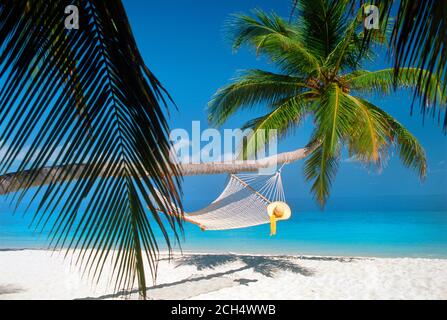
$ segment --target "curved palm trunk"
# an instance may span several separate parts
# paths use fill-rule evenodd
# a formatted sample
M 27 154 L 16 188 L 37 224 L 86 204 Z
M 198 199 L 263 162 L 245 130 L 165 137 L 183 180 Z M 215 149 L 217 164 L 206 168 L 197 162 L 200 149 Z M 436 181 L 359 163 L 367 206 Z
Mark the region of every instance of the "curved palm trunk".
M 282 153 L 272 157 L 258 160 L 214 163 L 203 163 L 181 164 L 180 169 L 184 177 L 185 176 L 206 175 L 227 173 L 232 174 L 242 172 L 254 172 L 277 165 L 295 162 L 305 158 L 316 149 L 317 146 L 310 146 L 290 152 Z
M 206 163 L 179 164 L 179 168 L 183 176 L 222 174 L 226 173 L 231 174 L 242 172 L 252 172 L 278 165 L 295 162 L 304 159 L 317 148 L 319 144 L 315 144 L 290 152 L 282 153 L 274 156 L 258 160 L 246 161 Z M 12 173 L 0 176 L 0 195 L 3 195 L 16 192 L 26 187 L 41 186 L 56 182 L 65 182 L 77 180 L 85 169 L 87 169 L 88 164 L 77 164 L 73 165 L 68 165 L 51 167 L 47 167 L 37 170 L 30 170 L 19 173 Z M 110 177 L 109 169 L 106 168 L 98 175 L 102 177 Z

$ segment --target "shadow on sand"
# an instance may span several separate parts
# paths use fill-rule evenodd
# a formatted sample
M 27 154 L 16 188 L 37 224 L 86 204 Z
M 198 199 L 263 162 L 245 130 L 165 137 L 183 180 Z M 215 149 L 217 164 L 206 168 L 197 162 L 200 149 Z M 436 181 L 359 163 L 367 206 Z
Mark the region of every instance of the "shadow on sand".
M 287 271 L 305 276 L 309 276 L 314 275 L 312 271 L 293 262 L 287 257 L 254 256 L 232 255 L 188 255 L 176 260 L 178 267 L 186 265 L 194 265 L 199 271 L 207 269 L 212 269 L 231 263 L 239 262 L 246 266 L 242 267 L 243 270 L 249 269 L 253 269 L 254 272 L 261 274 L 267 277 L 274 277 L 275 273 L 279 271 Z
M 26 291 L 21 288 L 13 285 L 0 285 L 0 296 L 3 295 L 14 294 L 22 292 L 23 292 Z
M 255 256 L 229 255 L 205 255 L 188 255 L 178 258 L 172 259 L 172 262 L 176 264 L 176 267 L 187 266 L 195 266 L 199 272 L 208 269 L 213 269 L 227 265 L 234 264 L 238 266 L 225 271 L 212 273 L 205 275 L 193 276 L 179 281 L 152 286 L 147 288 L 149 297 L 154 297 L 157 299 L 185 299 L 231 287 L 242 285 L 247 286 L 258 281 L 257 279 L 238 278 L 233 276 L 237 273 L 247 270 L 251 270 L 266 277 L 273 278 L 275 274 L 281 271 L 290 272 L 308 277 L 314 275 L 313 271 L 307 268 L 300 266 L 288 257 Z M 130 298 L 138 294 L 138 290 L 122 291 L 113 294 L 96 297 L 83 298 L 87 300 L 118 299 L 123 299 Z

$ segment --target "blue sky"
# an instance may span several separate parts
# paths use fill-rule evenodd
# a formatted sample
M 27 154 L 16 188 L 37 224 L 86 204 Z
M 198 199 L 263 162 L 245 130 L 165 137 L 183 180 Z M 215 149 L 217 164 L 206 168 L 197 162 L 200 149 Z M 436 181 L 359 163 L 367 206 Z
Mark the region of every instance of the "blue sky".
M 236 54 L 232 52 L 230 43 L 225 38 L 224 25 L 230 14 L 242 12 L 246 13 L 255 7 L 268 11 L 273 10 L 286 18 L 290 13 L 290 3 L 286 0 L 243 0 L 209 1 L 203 0 L 150 2 L 146 1 L 123 0 L 139 47 L 146 62 L 172 95 L 179 108 L 178 112 L 173 111 L 170 118 L 171 128 L 191 128 L 191 121 L 201 121 L 202 128 L 207 128 L 206 113 L 206 105 L 215 91 L 220 87 L 228 83 L 238 70 L 253 68 L 275 70 L 273 66 L 246 48 Z M 425 182 L 421 183 L 414 172 L 402 166 L 397 155 L 392 155 L 386 167 L 380 172 L 372 168 L 365 168 L 361 165 L 344 158 L 332 192 L 333 199 L 343 197 L 368 197 L 372 203 L 376 197 L 434 195 L 446 195 L 447 167 L 447 139 L 436 122 L 429 118 L 423 126 L 422 119 L 417 110 L 414 115 L 410 116 L 411 93 L 407 91 L 399 91 L 389 97 L 372 96 L 368 98 L 394 116 L 409 129 L 420 140 L 427 152 L 429 163 L 429 173 Z M 226 181 L 224 176 L 186 178 L 184 184 L 185 198 L 207 201 L 218 195 Z M 304 181 L 301 162 L 286 167 L 284 177 L 287 197 L 310 199 L 309 184 Z M 305 146 L 312 128 L 312 123 L 307 123 L 292 136 L 280 142 L 279 151 L 291 150 Z M 240 113 L 224 126 L 231 128 L 238 127 L 249 119 L 262 114 L 262 105 L 257 111 Z M 386 60 L 386 54 L 382 54 L 376 65 L 365 66 L 371 70 L 379 69 L 389 66 Z

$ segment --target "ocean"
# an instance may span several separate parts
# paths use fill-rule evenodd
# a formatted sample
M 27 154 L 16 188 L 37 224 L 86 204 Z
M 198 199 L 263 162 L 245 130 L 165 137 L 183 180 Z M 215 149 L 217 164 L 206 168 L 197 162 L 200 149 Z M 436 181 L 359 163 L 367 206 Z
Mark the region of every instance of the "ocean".
M 447 210 L 414 211 L 408 210 L 336 210 L 330 211 L 305 210 L 294 213 L 291 220 L 278 222 L 276 237 L 270 237 L 268 225 L 244 229 L 223 231 L 202 231 L 194 225 L 185 224 L 184 237 L 180 244 L 176 244 L 175 249 L 180 248 L 185 252 L 240 253 L 265 254 L 275 254 L 349 256 L 447 258 Z M 3 206 L 0 215 L 0 249 L 46 248 L 48 244 L 48 233 L 35 231 L 28 227 L 32 215 L 23 216 L 19 214 L 13 215 Z M 163 242 L 161 234 L 157 233 L 161 243 Z
M 340 211 L 338 212 L 311 212 L 295 213 L 291 220 L 278 223 L 276 236 L 270 238 L 268 225 L 245 229 L 237 230 L 210 232 L 202 232 L 193 226 L 186 226 L 186 241 L 183 245 L 183 249 L 187 251 L 222 252 L 269 254 L 352 256 L 398 257 L 447 258 L 447 212 L 433 211 L 421 211 L 411 212 L 407 211 L 381 212 Z

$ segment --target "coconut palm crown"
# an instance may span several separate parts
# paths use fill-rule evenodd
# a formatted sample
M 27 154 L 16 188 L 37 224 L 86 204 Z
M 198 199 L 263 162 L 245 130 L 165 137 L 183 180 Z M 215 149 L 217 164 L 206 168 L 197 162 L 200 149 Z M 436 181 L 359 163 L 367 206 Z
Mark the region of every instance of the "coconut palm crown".
M 349 15 L 348 1 L 300 0 L 297 18 L 289 22 L 274 14 L 256 10 L 250 15 L 234 15 L 228 24 L 235 51 L 245 44 L 254 48 L 257 54 L 265 56 L 276 65 L 281 73 L 275 73 L 258 70 L 245 70 L 230 84 L 220 89 L 209 104 L 209 119 L 212 124 L 221 125 L 239 109 L 265 105 L 268 110 L 266 115 L 249 121 L 244 127 L 253 129 L 254 133 L 245 145 L 245 150 L 255 152 L 266 140 L 255 138 L 262 128 L 267 132 L 275 128 L 281 137 L 297 128 L 305 117 L 312 117 L 315 126 L 310 143 L 315 148 L 305 162 L 304 170 L 305 178 L 312 183 L 312 192 L 321 205 L 325 205 L 340 162 L 342 149 L 346 147 L 350 156 L 365 164 L 381 166 L 392 148 L 397 148 L 404 165 L 415 169 L 422 180 L 425 176 L 427 168 L 425 151 L 415 137 L 395 119 L 379 107 L 366 100 L 362 95 L 374 93 L 389 94 L 396 88 L 417 88 L 419 77 L 428 75 L 426 71 L 416 68 L 402 69 L 396 82 L 393 69 L 366 71 L 360 67 L 374 58 L 373 46 L 384 43 L 385 27 L 375 33 L 375 40 L 369 44 L 368 50 L 364 50 L 362 17 Z M 445 103 L 445 94 L 436 88 L 438 81 L 430 74 L 428 84 L 416 89 L 429 93 L 427 102 Z

